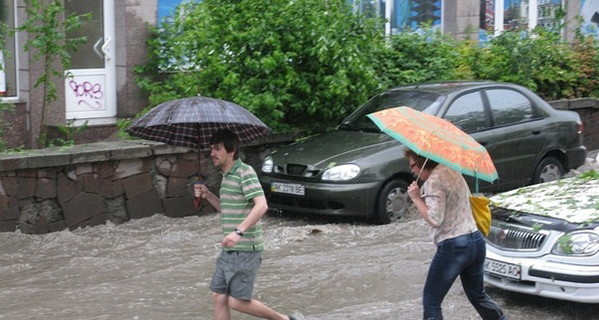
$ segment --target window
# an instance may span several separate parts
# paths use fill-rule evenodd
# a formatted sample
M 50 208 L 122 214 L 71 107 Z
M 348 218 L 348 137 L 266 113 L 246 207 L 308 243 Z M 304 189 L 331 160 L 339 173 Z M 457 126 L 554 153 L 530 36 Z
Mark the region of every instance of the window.
M 527 121 L 534 118 L 535 113 L 530 100 L 520 93 L 516 91 L 508 89 L 495 89 L 486 91 L 493 116 L 493 121 L 495 126 L 502 126 Z
M 18 93 L 17 64 L 17 48 L 15 36 L 10 35 L 8 31 L 15 28 L 15 16 L 16 0 L 0 0 L 0 19 L 4 27 L 1 42 L 0 47 L 4 49 L 0 53 L 0 62 L 1 66 L 0 75 L 0 96 L 5 97 L 16 97 Z
M 487 128 L 485 117 L 483 100 L 479 92 L 475 92 L 461 96 L 454 100 L 445 114 L 444 118 L 468 133 L 481 130 Z
M 558 28 L 561 22 L 558 18 L 562 12 L 562 0 L 480 0 L 481 7 L 480 14 L 480 40 L 485 41 L 488 34 L 497 34 L 504 30 L 525 29 L 532 29 L 537 26 L 542 26 L 548 29 L 553 29 Z

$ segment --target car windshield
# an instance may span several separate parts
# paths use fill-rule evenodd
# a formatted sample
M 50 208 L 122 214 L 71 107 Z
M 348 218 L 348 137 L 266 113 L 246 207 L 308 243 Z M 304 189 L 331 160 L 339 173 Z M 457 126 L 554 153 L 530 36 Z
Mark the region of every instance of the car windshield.
M 408 106 L 417 110 L 430 114 L 437 114 L 440 106 L 445 99 L 445 96 L 434 93 L 418 91 L 404 91 L 399 90 L 382 93 L 372 98 L 354 112 L 341 123 L 339 128 L 346 130 L 354 130 L 374 132 L 380 132 L 380 130 L 366 115 L 370 113 L 394 107 L 404 106 Z

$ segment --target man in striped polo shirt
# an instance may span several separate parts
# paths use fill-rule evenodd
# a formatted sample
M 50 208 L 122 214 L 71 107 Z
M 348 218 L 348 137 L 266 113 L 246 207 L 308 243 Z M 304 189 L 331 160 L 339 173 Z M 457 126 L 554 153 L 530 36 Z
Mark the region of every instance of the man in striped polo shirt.
M 224 234 L 221 244 L 223 250 L 217 260 L 214 274 L 210 286 L 214 308 L 215 320 L 231 320 L 231 309 L 257 317 L 275 320 L 299 320 L 304 318 L 301 314 L 291 316 L 279 313 L 259 301 L 251 298 L 256 275 L 261 263 L 261 254 L 264 247 L 262 233 L 261 217 L 265 214 L 268 208 L 266 199 L 255 171 L 252 167 L 242 162 L 238 157 L 239 140 L 231 130 L 218 130 L 211 138 L 211 157 L 213 164 L 221 170 L 223 175 L 220 190 L 220 199 L 208 190 L 205 186 L 201 186 L 201 197 L 207 199 L 221 215 L 221 222 Z

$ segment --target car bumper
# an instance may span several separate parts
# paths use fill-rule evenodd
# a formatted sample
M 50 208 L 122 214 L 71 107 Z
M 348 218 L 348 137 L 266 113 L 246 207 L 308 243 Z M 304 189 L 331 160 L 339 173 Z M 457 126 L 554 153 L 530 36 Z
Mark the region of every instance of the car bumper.
M 566 152 L 566 157 L 567 155 L 569 169 L 573 169 L 577 168 L 585 163 L 588 153 L 587 147 L 583 145 L 572 149 L 568 149 Z
M 269 207 L 271 208 L 302 213 L 329 215 L 370 217 L 374 212 L 379 190 L 382 186 L 382 182 L 374 182 L 345 184 L 323 183 L 316 183 L 300 181 L 293 181 L 266 176 L 262 176 L 260 181 L 267 198 Z M 272 182 L 296 184 L 302 184 L 305 188 L 305 195 L 301 196 L 271 191 Z
M 498 254 L 488 247 L 487 254 L 487 258 L 509 264 L 521 266 L 521 280 L 513 280 L 505 277 L 493 275 L 485 271 L 484 279 L 486 284 L 506 290 L 516 292 L 545 297 L 584 303 L 599 303 L 599 265 L 590 266 L 551 262 L 540 258 L 516 258 L 506 257 Z

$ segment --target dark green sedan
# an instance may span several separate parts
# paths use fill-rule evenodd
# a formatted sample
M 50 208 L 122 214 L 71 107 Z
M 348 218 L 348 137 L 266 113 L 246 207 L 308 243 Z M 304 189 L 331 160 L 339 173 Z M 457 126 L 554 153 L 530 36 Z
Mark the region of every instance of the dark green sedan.
M 447 119 L 472 136 L 488 150 L 499 173 L 499 179 L 492 184 L 479 181 L 480 192 L 495 192 L 509 190 L 526 185 L 555 180 L 571 169 L 584 163 L 587 152 L 582 136 L 583 123 L 576 112 L 557 110 L 528 89 L 514 84 L 485 81 L 431 83 L 397 87 L 376 95 L 341 122 L 335 130 L 296 141 L 273 152 L 265 158 L 260 175 L 260 180 L 271 208 L 302 213 L 371 217 L 375 223 L 388 223 L 403 216 L 410 202 L 405 189 L 414 178 L 403 154 L 404 146 L 380 130 L 366 115 L 373 112 L 391 107 L 406 106 Z M 466 177 L 470 185 L 475 186 L 472 178 Z

